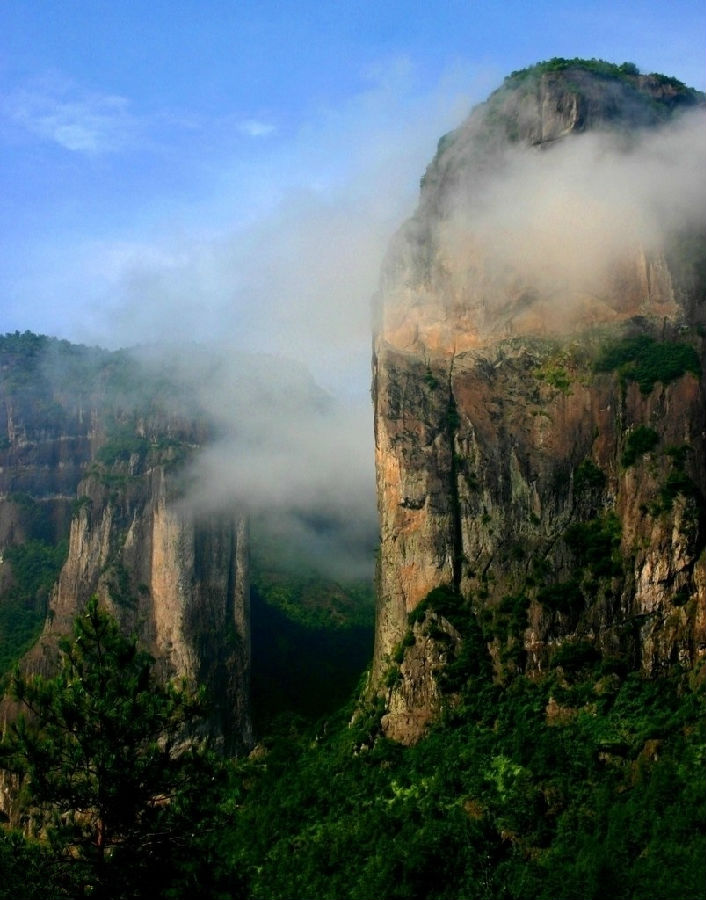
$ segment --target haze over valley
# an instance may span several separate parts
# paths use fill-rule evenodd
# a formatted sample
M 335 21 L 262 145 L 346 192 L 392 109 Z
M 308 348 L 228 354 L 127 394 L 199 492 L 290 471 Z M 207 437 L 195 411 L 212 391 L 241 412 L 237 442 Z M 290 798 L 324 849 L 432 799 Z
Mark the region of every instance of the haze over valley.
M 519 2 L 408 8 L 403 4 L 157 3 L 138 9 L 105 1 L 29 2 L 0 10 L 0 191 L 0 297 L 0 900 L 324 900 L 578 900 L 678 900 L 701 897 L 706 874 L 703 693 L 706 682 L 706 104 L 703 65 L 704 4 Z

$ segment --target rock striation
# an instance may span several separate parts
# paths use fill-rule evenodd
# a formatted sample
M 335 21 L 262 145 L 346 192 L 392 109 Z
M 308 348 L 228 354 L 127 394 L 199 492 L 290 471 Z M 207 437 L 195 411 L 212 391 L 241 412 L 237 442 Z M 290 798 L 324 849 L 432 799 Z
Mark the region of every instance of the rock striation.
M 706 293 L 703 234 L 671 228 L 648 242 L 639 228 L 605 236 L 600 215 L 592 242 L 590 193 L 577 192 L 585 208 L 561 208 L 548 227 L 544 209 L 522 209 L 530 197 L 562 204 L 595 155 L 620 168 L 652 134 L 667 135 L 682 129 L 684 110 L 703 119 L 703 97 L 671 78 L 639 75 L 634 67 L 556 60 L 513 75 L 459 129 L 444 137 L 423 179 L 418 210 L 393 239 L 383 270 L 374 343 L 373 374 L 377 487 L 381 532 L 373 686 L 386 695 L 385 734 L 413 743 L 447 702 L 437 684 L 450 637 L 430 641 L 432 611 L 426 612 L 426 629 L 409 619 L 433 589 L 446 585 L 469 610 L 481 631 L 498 680 L 522 672 L 536 676 L 571 656 L 597 654 L 654 676 L 671 665 L 693 667 L 706 651 L 706 390 L 702 376 L 706 359 Z
M 10 549 L 30 542 L 53 545 L 67 538 L 68 552 L 49 600 L 45 624 L 38 642 L 22 660 L 24 669 L 50 675 L 56 658 L 58 636 L 71 632 L 72 622 L 95 593 L 128 633 L 136 633 L 155 658 L 162 677 L 185 679 L 191 686 L 204 686 L 211 710 L 209 728 L 229 753 L 251 745 L 249 697 L 250 667 L 249 547 L 247 519 L 241 513 L 198 514 L 186 503 L 188 462 L 210 438 L 211 425 L 189 403 L 179 410 L 180 392 L 156 380 L 126 356 L 77 347 L 28 333 L 4 336 L 0 357 L 2 363 L 1 398 L 8 429 L 0 456 L 0 548 L 9 559 L 0 562 L 0 589 L 11 588 L 17 580 Z

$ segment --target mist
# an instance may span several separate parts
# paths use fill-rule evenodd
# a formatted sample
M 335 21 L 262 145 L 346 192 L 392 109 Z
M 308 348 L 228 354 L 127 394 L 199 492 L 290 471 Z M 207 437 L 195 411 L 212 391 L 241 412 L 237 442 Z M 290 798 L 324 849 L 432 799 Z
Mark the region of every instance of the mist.
M 262 155 L 242 171 L 221 170 L 219 195 L 190 210 L 190 223 L 165 224 L 142 240 L 87 241 L 79 250 L 83 271 L 95 279 L 80 311 L 80 338 L 110 347 L 137 345 L 134 358 L 149 372 L 170 371 L 190 401 L 215 424 L 216 439 L 199 452 L 189 475 L 188 503 L 198 515 L 231 510 L 246 511 L 268 540 L 280 543 L 283 555 L 339 578 L 372 576 L 378 535 L 374 473 L 372 408 L 370 398 L 371 304 L 389 237 L 415 206 L 419 175 L 433 152 L 439 134 L 461 119 L 470 106 L 468 84 L 481 96 L 487 82 L 457 70 L 431 89 L 420 92 L 404 59 L 371 74 L 371 87 L 343 109 L 326 112 L 317 123 L 306 123 L 286 150 L 261 143 Z
M 687 113 L 659 130 L 633 130 L 628 133 L 590 133 L 568 137 L 544 147 L 511 147 L 494 160 L 490 175 L 486 167 L 481 178 L 469 171 L 467 178 L 446 200 L 443 239 L 451 260 L 482 258 L 484 270 L 501 290 L 487 294 L 487 302 L 503 302 L 505 288 L 519 280 L 545 302 L 546 316 L 571 316 L 571 306 L 581 295 L 604 299 L 611 273 L 634 257 L 638 249 L 648 254 L 659 253 L 680 230 L 706 228 L 706 181 L 704 171 L 706 140 L 706 115 L 700 110 Z
M 271 547 L 276 544 L 280 563 L 301 569 L 312 568 L 339 579 L 371 577 L 377 539 L 370 401 L 353 393 L 345 399 L 321 388 L 304 365 L 279 356 L 239 352 L 225 343 L 137 347 L 130 352 L 149 383 L 152 377 L 165 373 L 176 387 L 181 410 L 210 422 L 213 438 L 197 452 L 183 480 L 188 487 L 183 501 L 196 516 L 234 512 L 250 516 L 256 533 Z
M 292 178 L 286 161 L 276 153 L 249 171 L 250 187 L 237 180 L 217 203 L 194 211 L 194 226 L 175 225 L 142 240 L 87 241 L 79 250 L 92 292 L 80 310 L 73 336 L 107 346 L 139 345 L 134 359 L 153 374 L 168 370 L 181 387 L 183 403 L 215 424 L 215 440 L 199 452 L 189 475 L 188 504 L 198 513 L 246 511 L 287 556 L 341 578 L 372 575 L 377 529 L 370 378 L 371 306 L 389 239 L 416 205 L 418 181 L 440 135 L 458 122 L 470 104 L 468 95 L 441 90 L 400 104 L 403 73 L 391 84 L 378 85 L 352 107 L 329 116 L 317 129 L 303 130 L 294 151 L 305 177 Z M 704 225 L 706 186 L 703 179 L 704 115 L 686 115 L 668 131 L 626 136 L 589 134 L 558 142 L 546 150 L 510 148 L 497 162 L 495 177 L 479 179 L 473 171 L 445 200 L 444 239 L 450 255 L 464 266 L 480 246 L 497 278 L 527 280 L 561 312 L 572 302 L 572 290 L 599 290 L 603 272 L 637 246 L 658 250 L 669 230 Z M 487 85 L 477 81 L 475 91 L 484 95 Z M 223 222 L 230 203 L 233 222 Z

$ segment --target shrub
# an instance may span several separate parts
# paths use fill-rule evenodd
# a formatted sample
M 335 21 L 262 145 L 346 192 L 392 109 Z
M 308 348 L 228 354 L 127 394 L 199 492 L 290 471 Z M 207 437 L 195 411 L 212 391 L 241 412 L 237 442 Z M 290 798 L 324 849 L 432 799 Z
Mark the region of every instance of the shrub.
M 590 568 L 595 577 L 616 577 L 623 573 L 619 554 L 620 548 L 621 526 L 617 515 L 611 512 L 602 517 L 576 524 L 567 529 L 565 536 L 567 545 L 574 551 L 581 567 Z
M 552 665 L 559 666 L 568 671 L 575 672 L 588 666 L 591 666 L 600 659 L 600 654 L 593 644 L 586 641 L 569 642 L 567 641 L 558 647 L 552 655 L 551 659 Z
M 111 435 L 106 444 L 97 451 L 96 456 L 97 460 L 105 465 L 111 465 L 117 462 L 128 462 L 134 454 L 143 459 L 149 450 L 149 441 L 126 428 Z
M 661 511 L 667 511 L 671 509 L 674 499 L 680 494 L 686 497 L 698 497 L 699 493 L 696 485 L 682 469 L 674 469 L 667 477 L 666 481 L 660 490 Z
M 621 339 L 603 348 L 594 365 L 596 371 L 618 371 L 623 379 L 637 382 L 643 394 L 649 394 L 657 381 L 665 385 L 681 377 L 688 372 L 700 376 L 701 368 L 697 352 L 692 346 L 684 343 L 658 342 L 645 334 Z
M 577 613 L 583 608 L 584 599 L 578 580 L 572 580 L 567 582 L 544 586 L 538 591 L 537 599 L 544 607 L 550 610 L 572 615 Z
M 459 615 L 463 609 L 464 603 L 463 599 L 454 589 L 451 585 L 440 585 L 432 590 L 417 606 L 408 616 L 408 621 L 410 625 L 422 620 L 429 609 L 443 616 L 453 623 L 454 619 L 458 620 Z
M 574 479 L 574 487 L 577 493 L 592 490 L 601 490 L 605 487 L 606 481 L 605 474 L 589 457 L 580 463 L 575 470 Z
M 629 433 L 623 453 L 621 457 L 621 463 L 626 468 L 634 464 L 638 457 L 653 450 L 659 441 L 659 436 L 657 432 L 648 426 L 639 425 Z

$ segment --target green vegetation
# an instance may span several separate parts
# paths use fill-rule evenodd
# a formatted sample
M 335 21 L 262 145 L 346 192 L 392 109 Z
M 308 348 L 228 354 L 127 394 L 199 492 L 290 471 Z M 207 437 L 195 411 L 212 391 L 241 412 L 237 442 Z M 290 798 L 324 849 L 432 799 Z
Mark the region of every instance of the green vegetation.
M 591 571 L 595 578 L 608 578 L 617 577 L 622 574 L 622 562 L 620 554 L 621 527 L 619 518 L 615 513 L 610 512 L 603 516 L 570 526 L 565 533 L 566 543 L 574 552 L 580 566 Z
M 233 828 L 223 835 L 234 867 L 246 880 L 245 896 L 252 898 L 404 898 L 550 900 L 606 897 L 639 900 L 699 897 L 706 874 L 706 796 L 702 767 L 705 734 L 700 695 L 679 673 L 654 683 L 637 675 L 605 677 L 591 648 L 580 644 L 556 652 L 573 680 L 551 675 L 538 683 L 519 678 L 501 690 L 485 674 L 466 675 L 461 704 L 418 745 L 406 749 L 372 735 L 378 713 L 360 714 L 350 726 L 350 707 L 318 730 L 316 742 L 290 731 L 267 739 L 267 755 L 238 765 L 243 784 Z M 550 698 L 560 706 L 557 719 L 547 715 Z
M 674 900 L 700 896 L 706 873 L 706 786 L 703 773 L 706 733 L 703 715 L 703 678 L 674 670 L 654 681 L 600 658 L 593 644 L 578 639 L 556 646 L 548 673 L 536 681 L 518 675 L 502 687 L 494 682 L 485 638 L 466 599 L 446 585 L 433 591 L 409 619 L 433 629 L 431 612 L 445 616 L 463 635 L 462 647 L 442 677 L 442 689 L 454 695 L 445 716 L 417 745 L 405 749 L 381 736 L 381 701 L 352 701 L 313 724 L 291 714 L 275 719 L 254 755 L 226 765 L 197 752 L 177 784 L 178 799 L 166 804 L 154 802 L 170 790 L 161 779 L 182 773 L 177 743 L 143 740 L 142 722 L 162 729 L 182 720 L 183 695 L 166 688 L 166 700 L 150 679 L 150 660 L 95 607 L 76 623 L 75 640 L 64 644 L 64 667 L 56 680 L 18 685 L 18 694 L 43 707 L 44 732 L 20 729 L 5 750 L 6 763 L 22 767 L 30 775 L 27 799 L 48 826 L 50 840 L 38 844 L 7 831 L 0 835 L 0 852 L 6 896 L 79 897 L 90 884 L 94 898 L 134 897 L 275 900 L 398 898 L 425 900 L 564 900 L 611 897 L 620 900 Z M 580 534 L 585 559 L 597 544 L 612 545 L 616 528 L 609 518 L 591 522 Z M 511 632 L 524 626 L 526 596 L 506 595 L 495 613 Z M 80 746 L 83 757 L 106 760 L 92 772 L 107 779 L 103 794 L 78 765 L 67 779 L 64 764 Z M 79 795 L 85 815 L 71 816 Z M 95 717 L 106 726 L 93 730 L 87 724 Z M 98 838 L 100 832 L 114 841 L 109 849 Z M 18 757 L 18 740 L 32 740 Z M 113 746 L 109 735 L 120 735 L 120 747 Z M 89 798 L 105 797 L 104 807 Z
M 59 900 L 70 897 L 67 886 L 71 880 L 66 870 L 67 866 L 63 860 L 57 859 L 46 844 L 35 840 L 28 840 L 20 832 L 7 830 L 0 828 L 0 870 L 2 877 L 0 884 L 0 900 Z
M 430 367 L 427 367 L 424 377 L 425 382 L 431 390 L 435 390 L 439 386 L 440 382 L 434 375 Z
M 279 717 L 295 715 L 310 721 L 329 714 L 344 702 L 353 690 L 372 653 L 374 609 L 372 587 L 369 582 L 336 583 L 313 574 L 266 570 L 255 564 L 252 576 L 251 602 L 252 618 L 252 705 L 255 724 L 259 731 L 270 729 Z
M 61 642 L 61 669 L 54 679 L 14 677 L 14 697 L 31 713 L 31 719 L 20 718 L 6 734 L 1 747 L 0 765 L 21 778 L 20 802 L 35 834 L 43 836 L 46 849 L 37 855 L 29 843 L 22 852 L 35 865 L 44 858 L 49 865 L 47 890 L 58 896 L 87 896 L 108 900 L 132 897 L 214 896 L 216 829 L 223 826 L 217 815 L 219 794 L 225 785 L 223 768 L 200 740 L 190 740 L 202 712 L 200 701 L 179 688 L 154 682 L 151 673 L 153 660 L 132 641 L 121 636 L 116 622 L 100 609 L 94 598 L 75 623 L 73 639 Z M 22 877 L 18 871 L 14 896 L 24 896 Z M 17 836 L 6 835 L 1 846 L 5 852 Z
M 706 872 L 706 724 L 703 718 L 703 671 L 686 674 L 676 665 L 658 681 L 627 673 L 627 659 L 602 660 L 594 643 L 580 637 L 556 644 L 542 677 L 524 678 L 522 637 L 534 599 L 551 611 L 578 618 L 596 583 L 622 575 L 620 520 L 610 512 L 569 527 L 558 552 L 575 562 L 574 577 L 551 585 L 551 560 L 533 558 L 536 548 L 517 541 L 505 549 L 510 560 L 532 574 L 479 613 L 477 601 L 492 596 L 491 578 L 481 573 L 476 597 L 463 597 L 453 584 L 436 588 L 410 616 L 408 630 L 393 655 L 398 666 L 420 630 L 446 646 L 449 662 L 438 678 L 446 707 L 441 721 L 416 746 L 404 749 L 381 736 L 382 699 L 346 701 L 371 654 L 373 605 L 370 585 L 328 582 L 303 569 L 281 572 L 256 560 L 252 574 L 253 698 L 260 743 L 250 757 L 226 763 L 184 739 L 198 732 L 201 704 L 177 689 L 154 684 L 150 658 L 92 603 L 63 647 L 61 672 L 55 679 L 15 682 L 17 696 L 37 713 L 5 740 L 4 766 L 23 777 L 24 823 L 41 831 L 41 840 L 0 827 L 0 898 L 154 898 L 228 900 L 415 898 L 419 900 L 603 900 L 672 900 L 702 896 Z M 21 604 L 43 603 L 64 553 L 51 556 L 43 518 L 31 497 L 17 495 L 32 533 L 26 544 L 7 550 Z M 650 340 L 640 351 L 626 343 L 606 368 L 651 390 L 666 368 Z M 126 462 L 155 452 L 156 441 L 139 437 L 132 427 L 111 433 L 99 464 L 119 469 L 104 476 L 124 485 Z M 665 510 L 678 495 L 697 496 L 687 470 L 690 448 L 665 448 L 672 465 L 658 497 Z M 589 458 L 574 469 L 574 485 L 582 515 L 606 485 L 606 474 Z M 626 437 L 627 466 L 657 446 L 656 432 L 642 426 Z M 132 603 L 129 572 L 115 564 L 110 570 L 114 600 Z M 674 615 L 692 599 L 687 588 L 673 589 Z M 459 647 L 437 617 L 445 617 L 463 637 Z M 561 391 L 564 375 L 557 367 L 546 381 Z M 447 428 L 458 427 L 458 413 L 451 397 Z M 501 687 L 487 648 L 505 669 Z M 400 671 L 390 666 L 386 685 L 398 684 Z M 30 350 L 37 342 L 19 335 Z M 454 473 L 464 461 L 453 457 Z
M 462 630 L 466 628 L 473 614 L 468 604 L 451 585 L 444 584 L 433 589 L 414 609 L 408 616 L 409 625 L 412 625 L 423 620 L 428 610 L 434 612 L 444 617 L 455 627 Z
M 584 459 L 576 468 L 574 475 L 574 488 L 577 494 L 581 494 L 590 491 L 600 491 L 606 486 L 606 477 L 604 472 L 590 459 Z
M 566 396 L 571 395 L 571 376 L 565 367 L 561 364 L 561 360 L 553 359 L 549 359 L 536 369 L 534 373 L 537 379 L 546 383 Z
M 681 468 L 674 468 L 669 474 L 664 484 L 660 490 L 660 498 L 659 511 L 669 511 L 672 507 L 674 501 L 678 495 L 682 495 L 686 497 L 695 497 L 703 506 L 703 501 L 697 487 L 690 477 Z
M 7 499 L 14 504 L 19 515 L 20 530 L 26 537 L 25 541 L 5 547 L 2 558 L 4 590 L 0 594 L 0 677 L 36 642 L 46 617 L 49 594 L 58 576 L 68 551 L 68 541 L 57 537 L 47 504 L 36 501 L 28 493 L 18 492 L 9 495 Z
M 12 571 L 12 583 L 0 598 L 0 674 L 8 671 L 12 666 L 32 645 L 38 637 L 46 617 L 49 593 L 58 576 L 68 551 L 68 542 L 64 540 L 57 544 L 35 539 L 24 543 L 7 547 L 4 553 L 4 562 L 10 564 Z
M 595 594 L 601 582 L 605 583 L 623 575 L 623 562 L 620 551 L 621 537 L 621 522 L 613 511 L 603 515 L 571 525 L 564 533 L 564 541 L 574 556 L 576 572 L 573 578 L 562 582 L 552 582 L 550 569 L 540 561 L 534 560 L 533 573 L 528 579 L 528 585 L 537 586 L 536 600 L 546 609 L 576 619 Z M 596 476 L 593 470 L 589 469 L 592 478 Z
M 700 376 L 701 368 L 697 352 L 691 345 L 683 343 L 659 342 L 646 335 L 640 335 L 622 339 L 604 346 L 595 362 L 594 369 L 599 372 L 618 371 L 623 381 L 636 381 L 643 394 L 649 394 L 657 382 L 666 385 L 688 373 Z
M 455 431 L 460 425 L 461 421 L 455 399 L 452 394 L 450 395 L 446 415 L 446 426 L 448 431 L 451 432 Z
M 36 500 L 26 492 L 16 492 L 8 495 L 7 499 L 18 508 L 22 529 L 29 539 L 52 542 L 55 536 L 47 505 Z
M 581 68 L 603 77 L 614 78 L 632 77 L 640 74 L 638 68 L 634 63 L 628 62 L 619 65 L 600 59 L 568 58 L 554 57 L 548 60 L 543 61 L 525 69 L 513 71 L 506 79 L 506 81 L 514 81 L 525 78 L 533 74 L 542 74 L 546 72 L 555 72 L 575 68 Z
M 107 466 L 120 462 L 127 462 L 134 456 L 143 461 L 150 448 L 150 441 L 136 433 L 130 426 L 124 426 L 111 433 L 106 443 L 97 451 L 96 456 L 97 461 Z
M 505 86 L 513 86 L 531 77 L 551 72 L 557 72 L 575 69 L 581 69 L 606 79 L 632 82 L 640 73 L 638 68 L 633 62 L 625 62 L 619 65 L 600 59 L 567 58 L 555 57 L 524 69 L 513 71 L 505 80 Z M 672 86 L 676 91 L 688 94 L 695 93 L 678 79 L 660 74 L 655 73 L 650 76 L 664 84 Z
M 142 364 L 128 351 L 111 351 L 78 345 L 26 331 L 0 335 L 0 386 L 15 399 L 23 413 L 23 424 L 28 435 L 71 432 L 75 425 L 77 409 L 82 405 L 99 405 L 104 413 L 113 417 L 114 425 L 101 461 L 107 465 L 128 459 L 133 452 L 142 453 L 146 450 L 132 427 L 138 417 L 158 419 L 177 409 L 192 408 L 195 420 L 203 415 L 193 394 L 193 387 L 180 375 L 178 362 L 159 370 Z M 152 449 L 164 450 L 171 439 L 152 434 L 146 441 Z M 168 457 L 178 456 L 181 442 L 177 441 L 178 446 Z
M 552 653 L 551 662 L 553 666 L 560 667 L 565 671 L 573 673 L 580 671 L 595 665 L 600 660 L 600 653 L 591 642 L 581 641 L 565 641 Z
M 86 510 L 90 512 L 92 508 L 93 502 L 91 498 L 84 495 L 76 498 L 72 503 L 72 518 L 78 518 L 82 510 Z
M 638 425 L 628 434 L 626 445 L 621 457 L 621 463 L 626 469 L 634 464 L 638 457 L 653 450 L 659 442 L 659 435 L 655 430 L 647 426 L 642 425 Z
M 687 460 L 693 453 L 693 448 L 688 445 L 666 447 L 665 455 L 670 458 L 671 467 L 664 481 L 660 487 L 658 497 L 649 507 L 649 511 L 655 516 L 670 511 L 676 498 L 681 495 L 691 501 L 691 514 L 686 518 L 696 519 L 700 516 L 706 515 L 706 502 L 697 485 L 688 474 L 686 470 Z
M 574 579 L 567 582 L 543 585 L 538 592 L 537 599 L 542 605 L 551 610 L 574 616 L 582 610 L 585 602 L 579 581 Z
M 530 601 L 524 593 L 505 595 L 493 612 L 490 626 L 488 632 L 488 637 L 497 637 L 503 642 L 510 637 L 521 638 L 527 626 L 527 611 Z

